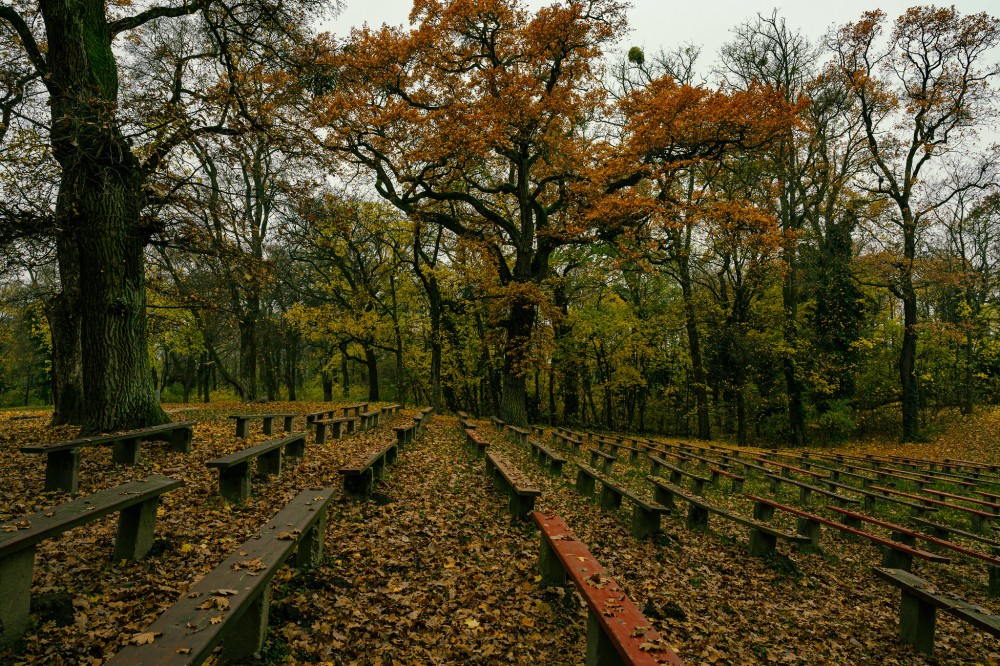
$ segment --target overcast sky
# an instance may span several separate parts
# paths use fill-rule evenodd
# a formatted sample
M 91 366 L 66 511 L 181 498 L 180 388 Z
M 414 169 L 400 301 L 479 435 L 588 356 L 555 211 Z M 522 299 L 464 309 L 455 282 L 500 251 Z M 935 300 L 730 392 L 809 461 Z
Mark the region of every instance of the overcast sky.
M 776 7 L 792 29 L 799 29 L 813 40 L 819 39 L 831 26 L 857 19 L 864 11 L 880 8 L 893 18 L 919 2 L 898 0 L 801 0 L 779 4 L 754 0 L 632 0 L 632 8 L 629 13 L 631 32 L 621 47 L 642 46 L 649 54 L 663 48 L 669 50 L 685 42 L 690 42 L 704 47 L 700 61 L 702 70 L 711 65 L 720 46 L 729 40 L 731 28 L 760 13 L 769 15 Z M 377 26 L 386 23 L 397 25 L 406 24 L 412 4 L 411 0 L 344 0 L 346 8 L 341 15 L 328 24 L 328 29 L 338 35 L 345 35 L 352 26 L 366 24 Z M 995 15 L 1000 14 L 1000 2 L 996 0 L 959 0 L 952 2 L 937 2 L 938 5 L 954 4 L 962 14 L 986 11 Z M 529 6 L 537 7 L 549 3 L 542 0 L 527 0 Z

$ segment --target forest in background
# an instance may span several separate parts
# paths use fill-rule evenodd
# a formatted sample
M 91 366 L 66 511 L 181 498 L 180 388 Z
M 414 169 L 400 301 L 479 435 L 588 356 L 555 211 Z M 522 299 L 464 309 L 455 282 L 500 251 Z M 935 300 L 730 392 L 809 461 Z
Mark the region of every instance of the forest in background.
M 696 46 L 649 54 L 635 48 L 617 61 L 604 51 L 625 29 L 625 5 L 611 0 L 563 1 L 532 13 L 517 1 L 414 2 L 413 29 L 364 29 L 338 40 L 310 28 L 331 5 L 300 0 L 294 3 L 190 3 L 175 11 L 110 18 L 108 61 L 88 60 L 102 103 L 57 89 L 53 48 L 30 38 L 42 25 L 41 10 L 0 11 L 0 244 L 0 400 L 4 406 L 54 403 L 64 423 L 85 420 L 90 399 L 114 404 L 119 375 L 166 401 L 366 398 L 499 415 L 511 422 L 563 423 L 750 442 L 833 443 L 865 430 L 891 428 L 912 440 L 944 415 L 997 402 L 1000 384 L 997 312 L 1000 197 L 997 191 L 997 18 L 930 6 L 894 18 L 873 11 L 827 35 L 804 36 L 775 13 L 735 26 L 713 72 L 700 79 Z M 97 247 L 107 230 L 86 225 L 108 211 L 129 211 L 117 232 L 128 250 L 119 255 Z M 125 351 L 127 371 L 106 360 L 121 337 L 141 346 Z M 117 196 L 91 196 L 113 171 Z M 127 424 L 110 410 L 103 427 Z M 116 293 L 106 284 L 132 284 L 131 293 Z

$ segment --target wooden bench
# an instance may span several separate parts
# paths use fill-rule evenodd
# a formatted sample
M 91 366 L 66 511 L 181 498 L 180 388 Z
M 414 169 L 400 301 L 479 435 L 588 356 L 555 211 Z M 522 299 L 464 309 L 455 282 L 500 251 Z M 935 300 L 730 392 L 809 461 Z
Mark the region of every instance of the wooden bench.
M 306 569 L 316 566 L 322 559 L 327 508 L 335 491 L 331 488 L 318 490 L 308 489 L 302 492 L 219 565 L 199 580 L 147 627 L 143 634 L 152 637 L 152 641 L 141 645 L 130 643 L 105 664 L 113 666 L 202 664 L 222 642 L 221 660 L 227 663 L 249 663 L 258 656 L 266 637 L 272 580 L 276 572 L 294 554 L 295 568 Z
M 650 461 L 650 476 L 659 476 L 661 468 L 666 469 L 670 472 L 669 482 L 675 485 L 680 484 L 683 478 L 689 478 L 692 483 L 692 491 L 699 496 L 704 496 L 705 485 L 711 483 L 711 479 L 694 474 L 671 464 L 659 457 L 647 454 L 647 456 Z
M 942 463 L 948 466 L 983 471 L 994 472 L 1000 472 L 1000 465 L 957 459 L 945 458 Z
M 541 494 L 541 490 L 528 484 L 514 468 L 501 456 L 495 452 L 491 451 L 486 454 L 486 467 L 487 473 L 497 487 L 509 495 L 509 511 L 515 517 L 525 517 L 533 510 L 535 498 Z
M 827 478 L 827 475 L 810 470 L 763 458 L 754 458 L 755 461 L 761 464 L 779 468 L 781 476 L 791 479 L 791 473 L 793 472 L 814 478 L 820 480 Z
M 847 497 L 831 490 L 812 485 L 794 478 L 772 474 L 765 475 L 771 482 L 771 492 L 777 494 L 782 483 L 793 485 L 799 489 L 799 502 L 800 506 L 810 506 L 812 495 L 817 494 L 822 495 L 837 502 L 839 506 L 853 505 L 857 505 L 861 503 L 860 499 Z
M 559 442 L 570 445 L 575 451 L 579 451 L 582 445 L 582 441 L 564 433 L 565 432 L 559 432 L 553 431 L 551 437 L 551 443 L 554 445 Z
M 470 429 L 465 429 L 466 441 L 472 447 L 475 458 L 479 458 L 484 457 L 489 446 L 489 442 L 482 437 L 476 430 Z
M 489 420 L 496 430 L 500 432 L 503 432 L 506 423 L 499 418 L 495 416 L 491 416 Z
M 383 416 L 387 417 L 392 416 L 398 413 L 402 406 L 398 404 L 393 404 L 391 405 L 383 406 L 380 410 Z
M 359 431 L 366 431 L 378 427 L 379 423 L 380 411 L 367 411 L 359 413 Z
M 344 495 L 353 499 L 366 499 L 371 493 L 375 480 L 384 476 L 386 466 L 395 463 L 398 455 L 398 447 L 396 443 L 391 443 L 352 464 L 340 468 L 339 472 L 343 477 L 343 489 Z
M 141 559 L 148 554 L 153 542 L 159 495 L 184 485 L 183 481 L 159 475 L 154 475 L 79 498 L 46 510 L 11 520 L 0 525 L 0 645 L 16 640 L 26 631 L 29 622 L 30 594 L 37 544 L 76 527 L 113 513 L 119 513 L 117 534 L 112 561 Z
M 592 448 L 589 452 L 589 461 L 591 466 L 596 468 L 598 465 L 605 474 L 610 474 L 613 463 L 617 461 L 617 457 L 611 454 L 601 451 L 596 448 Z
M 418 424 L 415 422 L 407 426 L 399 426 L 395 428 L 397 439 L 397 444 L 401 450 L 407 445 L 415 441 L 419 433 Z
M 540 529 L 539 572 L 545 585 L 562 586 L 570 579 L 588 607 L 586 656 L 585 663 L 589 666 L 656 666 L 664 664 L 682 666 L 683 662 L 652 627 L 629 597 L 622 592 L 581 541 L 575 537 L 561 517 L 534 512 L 531 516 Z
M 274 419 L 283 419 L 284 431 L 291 432 L 293 428 L 293 421 L 296 414 L 241 414 L 239 415 L 230 415 L 230 418 L 235 420 L 237 437 L 244 438 L 248 436 L 249 421 L 256 419 L 261 419 L 263 423 L 263 433 L 266 435 L 272 435 L 274 430 Z
M 965 496 L 943 491 L 938 491 L 930 489 L 925 489 L 922 491 L 933 497 L 971 503 L 989 509 L 994 514 L 1000 514 L 1000 505 L 995 502 Z
M 314 427 L 314 422 L 319 419 L 330 419 L 334 418 L 341 413 L 341 408 L 336 408 L 334 409 L 326 410 L 315 412 L 305 414 L 306 424 L 306 429 L 310 430 Z
M 877 578 L 900 589 L 901 593 L 899 609 L 899 635 L 902 642 L 912 645 L 919 651 L 929 656 L 933 654 L 937 608 L 941 609 L 995 637 L 1000 638 L 1000 616 L 988 614 L 980 608 L 959 600 L 937 593 L 935 589 L 921 578 L 907 571 L 896 568 L 874 568 L 873 572 Z
M 887 539 L 862 530 L 860 521 L 848 519 L 844 524 L 766 499 L 755 496 L 748 497 L 755 502 L 754 515 L 757 519 L 770 521 L 775 508 L 799 517 L 797 532 L 810 538 L 810 545 L 805 549 L 814 549 L 819 547 L 820 525 L 825 525 L 851 535 L 863 538 L 883 548 L 883 565 L 911 570 L 914 557 L 933 562 L 946 563 L 949 559 L 939 555 L 914 548 L 912 544 L 905 543 L 901 540 Z M 850 513 L 835 507 L 826 507 L 839 512 Z
M 923 504 L 922 511 L 917 511 L 918 516 L 930 506 L 966 513 L 970 516 L 972 529 L 978 531 L 984 531 L 990 521 L 998 517 L 994 514 L 917 495 L 878 486 L 870 486 L 869 490 L 914 500 Z
M 125 433 L 79 438 L 66 441 L 27 446 L 20 448 L 21 453 L 43 453 L 47 455 L 45 482 L 45 491 L 63 490 L 75 494 L 79 488 L 80 449 L 84 447 L 105 446 L 113 446 L 112 461 L 116 464 L 133 465 L 139 463 L 140 453 L 140 443 L 144 441 L 169 439 L 173 451 L 190 453 L 194 422 L 180 422 L 159 425 Z
M 891 530 L 893 539 L 911 547 L 915 547 L 916 541 L 920 540 L 938 547 L 986 562 L 989 566 L 989 596 L 994 597 L 1000 596 L 1000 557 L 976 551 L 945 539 L 923 533 L 892 523 L 835 507 L 826 507 L 830 510 L 843 516 L 846 524 L 851 520 L 855 524 L 867 523 Z M 909 567 L 887 564 L 883 565 L 910 570 Z
M 219 469 L 219 494 L 231 502 L 239 502 L 249 497 L 251 489 L 251 479 L 250 464 L 256 460 L 256 468 L 258 475 L 265 479 L 281 473 L 283 452 L 290 456 L 301 458 L 304 454 L 306 433 L 302 432 L 271 440 L 206 462 L 205 466 Z
M 531 448 L 532 454 L 538 461 L 543 470 L 548 462 L 548 468 L 551 474 L 559 477 L 562 473 L 562 469 L 566 459 L 558 455 L 548 448 L 539 442 L 533 440 L 529 442 Z
M 577 464 L 578 470 L 576 482 L 576 491 L 584 497 L 592 498 L 595 490 L 595 482 L 601 482 L 601 492 L 599 498 L 599 505 L 606 509 L 616 509 L 621 507 L 623 497 L 629 498 L 633 506 L 631 528 L 632 536 L 642 539 L 660 531 L 660 516 L 664 513 L 669 513 L 670 509 L 664 506 L 644 500 L 624 487 L 615 484 L 612 480 L 586 465 Z
M 351 416 L 353 411 L 353 416 L 360 417 L 362 411 L 368 411 L 369 403 L 365 402 L 352 405 L 341 407 L 344 418 L 345 417 Z
M 924 518 L 914 516 L 910 516 L 909 521 L 913 524 L 931 529 L 931 535 L 942 539 L 946 539 L 952 534 L 957 534 L 967 539 L 977 541 L 985 544 L 989 546 L 993 549 L 1000 549 L 1000 542 L 982 534 L 966 531 L 953 526 L 928 520 Z
M 352 434 L 358 431 L 358 426 L 359 418 L 355 417 L 333 417 L 335 418 L 316 419 L 313 423 L 315 430 L 315 442 L 319 444 L 327 443 L 328 433 L 336 440 L 341 439 L 345 430 L 348 434 Z
M 725 477 L 731 479 L 731 493 L 742 493 L 745 477 L 733 473 L 729 471 L 714 467 L 710 467 L 710 483 L 714 486 L 719 486 L 720 477 Z
M 422 408 L 419 420 L 415 417 L 413 419 L 419 423 L 418 428 L 419 432 L 423 432 L 431 421 L 434 414 L 434 410 L 433 407 Z
M 714 513 L 730 521 L 750 527 L 749 554 L 754 557 L 768 556 L 775 552 L 777 539 L 783 539 L 794 545 L 810 543 L 810 538 L 797 534 L 792 534 L 775 528 L 757 519 L 752 519 L 735 514 L 708 503 L 702 498 L 689 495 L 677 486 L 665 482 L 655 477 L 646 477 L 654 485 L 654 501 L 670 509 L 674 508 L 674 498 L 678 497 L 689 503 L 687 522 L 689 528 L 704 531 L 709 530 L 709 514 Z
M 530 431 L 526 429 L 514 426 L 508 426 L 508 429 L 518 444 L 527 446 L 528 438 L 530 434 Z
M 544 439 L 544 428 L 541 426 L 531 426 L 532 435 L 540 439 Z

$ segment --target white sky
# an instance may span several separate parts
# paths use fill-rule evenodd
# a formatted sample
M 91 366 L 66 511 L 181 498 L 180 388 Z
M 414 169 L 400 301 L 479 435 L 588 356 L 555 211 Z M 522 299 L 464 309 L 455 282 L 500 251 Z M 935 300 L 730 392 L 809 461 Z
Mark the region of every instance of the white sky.
M 648 54 L 663 48 L 669 50 L 683 43 L 690 42 L 703 47 L 699 69 L 703 72 L 713 63 L 719 47 L 730 39 L 730 29 L 759 13 L 769 15 L 776 6 L 790 28 L 800 30 L 813 41 L 818 41 L 831 26 L 857 19 L 866 10 L 881 8 L 891 19 L 903 13 L 908 7 L 920 4 L 919 0 L 805 0 L 781 3 L 751 0 L 633 0 L 629 16 L 632 31 L 621 46 L 624 50 L 633 45 L 641 45 Z M 345 35 L 351 26 L 391 24 L 396 25 L 407 24 L 412 0 L 344 0 L 346 9 L 325 27 L 337 35 Z M 1000 14 L 1000 3 L 996 0 L 938 0 L 937 5 L 955 5 L 963 15 L 985 11 L 996 15 Z M 529 6 L 536 7 L 548 4 L 543 0 L 526 0 Z

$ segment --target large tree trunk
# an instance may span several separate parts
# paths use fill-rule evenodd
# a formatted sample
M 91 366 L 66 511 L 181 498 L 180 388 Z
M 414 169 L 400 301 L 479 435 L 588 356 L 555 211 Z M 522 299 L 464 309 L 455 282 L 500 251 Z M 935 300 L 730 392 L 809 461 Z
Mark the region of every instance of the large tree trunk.
M 500 402 L 500 418 L 508 423 L 520 426 L 528 426 L 525 365 L 535 314 L 533 304 L 517 300 L 512 304 L 507 326 L 507 334 L 502 375 L 502 390 Z
M 431 328 L 430 332 L 431 360 L 430 374 L 431 392 L 431 405 L 436 411 L 440 408 L 442 396 L 441 377 L 442 355 L 442 329 L 441 325 L 442 307 L 440 296 L 428 293 L 430 308 L 430 318 Z
M 964 363 L 964 369 L 963 384 L 961 394 L 961 413 L 965 415 L 971 415 L 974 410 L 975 397 L 974 388 L 974 378 L 973 365 L 975 356 L 974 335 L 971 327 L 966 332 L 966 336 L 963 347 Z
M 82 424 L 84 415 L 81 333 L 78 280 L 79 268 L 76 258 L 76 244 L 64 235 L 59 239 L 58 257 L 61 279 L 61 292 L 46 303 L 45 314 L 51 332 L 52 350 L 51 369 L 54 409 L 51 425 Z
M 252 311 L 252 299 L 247 299 L 246 310 L 239 323 L 239 380 L 237 386 L 241 399 L 246 402 L 256 400 L 258 391 L 257 376 L 258 349 L 257 338 L 257 318 Z
M 332 402 L 333 398 L 333 382 L 332 377 L 328 371 L 324 370 L 321 373 L 321 380 L 323 395 L 323 401 L 328 402 Z
M 903 441 L 913 441 L 917 439 L 919 432 L 919 388 L 915 370 L 917 343 L 917 296 L 911 280 L 907 279 L 903 287 L 904 332 L 898 365 L 901 387 Z
M 368 399 L 371 403 L 380 401 L 380 393 L 378 369 L 378 360 L 374 348 L 366 345 L 364 347 L 365 359 L 368 377 Z
M 798 288 L 794 256 L 787 259 L 788 266 L 783 283 L 784 328 L 783 333 L 786 347 L 783 360 L 783 368 L 786 387 L 789 427 L 789 445 L 800 447 L 805 444 L 805 410 L 803 402 L 803 384 L 799 375 L 795 357 L 798 340 Z M 793 251 L 789 250 L 787 254 L 791 255 Z
M 916 225 L 906 206 L 903 212 L 904 257 L 907 265 L 901 281 L 899 292 L 903 305 L 904 331 L 898 366 L 901 385 L 901 397 L 903 441 L 916 441 L 919 433 L 919 388 L 915 370 L 917 351 L 918 324 L 917 295 L 913 282 L 912 268 L 916 255 Z
M 698 423 L 697 434 L 698 439 L 707 440 L 711 439 L 710 407 L 709 402 L 707 380 L 701 348 L 692 286 L 687 262 L 685 258 L 681 263 L 679 273 L 685 316 L 685 326 L 688 342 L 689 354 L 692 366 L 693 386 L 696 402 L 696 410 Z
M 348 348 L 346 343 L 342 343 L 340 346 L 341 356 L 341 373 L 342 397 L 344 400 L 348 400 L 350 396 L 350 380 L 349 363 Z
M 50 92 L 53 155 L 63 169 L 56 206 L 56 223 L 63 236 L 58 245 L 75 241 L 79 271 L 79 302 L 84 410 L 83 433 L 93 433 L 159 424 L 168 420 L 155 398 L 147 347 L 144 250 L 147 236 L 138 219 L 143 199 L 143 172 L 119 127 L 116 115 L 118 76 L 103 0 L 53 0 L 40 3 L 47 34 L 49 72 L 46 77 Z

